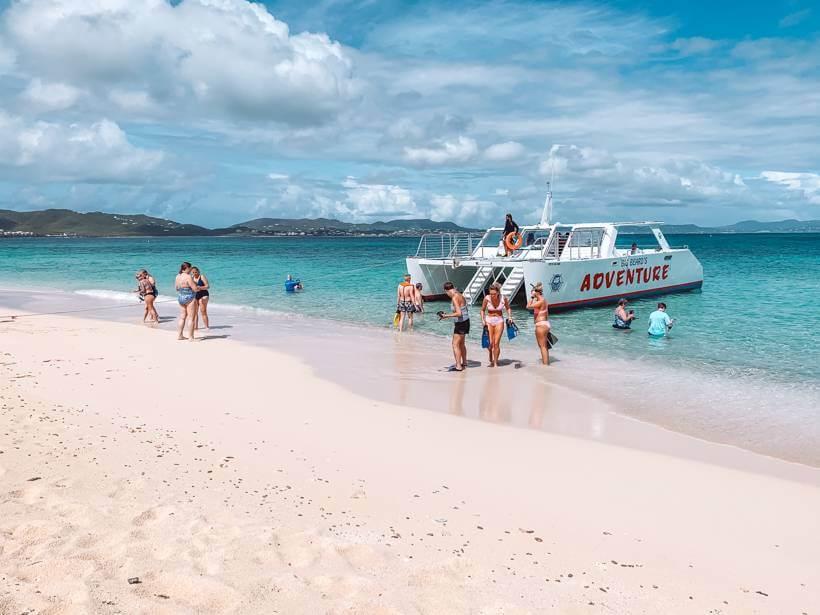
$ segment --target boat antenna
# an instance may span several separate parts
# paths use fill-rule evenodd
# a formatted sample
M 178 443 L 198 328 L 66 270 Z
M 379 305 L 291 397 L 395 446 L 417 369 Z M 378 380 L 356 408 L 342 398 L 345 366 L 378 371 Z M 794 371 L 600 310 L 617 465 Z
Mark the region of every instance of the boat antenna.
M 551 224 L 552 212 L 552 186 L 554 182 L 554 164 L 553 162 L 550 181 L 547 182 L 547 193 L 540 223 L 540 226 L 548 226 Z

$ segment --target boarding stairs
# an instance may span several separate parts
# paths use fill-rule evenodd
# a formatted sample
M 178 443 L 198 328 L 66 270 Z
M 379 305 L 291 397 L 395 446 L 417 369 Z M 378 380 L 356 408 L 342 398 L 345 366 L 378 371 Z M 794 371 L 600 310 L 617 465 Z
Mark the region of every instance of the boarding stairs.
M 483 294 L 488 282 L 492 279 L 493 282 L 498 281 L 505 272 L 507 272 L 500 293 L 510 301 L 515 297 L 524 282 L 524 273 L 523 266 L 518 265 L 511 268 L 507 267 L 480 266 L 477 270 L 467 287 L 463 293 L 464 298 L 468 305 L 475 303 L 479 297 Z
M 502 296 L 511 302 L 518 292 L 524 282 L 524 271 L 523 266 L 515 266 L 507 276 L 502 286 L 501 291 Z
M 463 293 L 467 305 L 473 304 L 479 295 L 481 294 L 485 287 L 487 280 L 492 276 L 494 269 L 492 266 L 480 266 L 477 270 L 467 287 Z

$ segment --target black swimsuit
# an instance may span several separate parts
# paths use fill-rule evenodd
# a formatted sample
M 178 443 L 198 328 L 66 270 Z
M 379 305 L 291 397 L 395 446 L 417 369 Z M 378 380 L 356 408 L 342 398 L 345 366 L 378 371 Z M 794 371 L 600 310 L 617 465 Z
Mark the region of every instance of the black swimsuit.
M 198 300 L 203 298 L 209 296 L 209 290 L 201 290 L 196 292 L 196 299 Z M 201 277 L 196 281 L 196 285 L 199 287 L 205 286 L 205 284 Z

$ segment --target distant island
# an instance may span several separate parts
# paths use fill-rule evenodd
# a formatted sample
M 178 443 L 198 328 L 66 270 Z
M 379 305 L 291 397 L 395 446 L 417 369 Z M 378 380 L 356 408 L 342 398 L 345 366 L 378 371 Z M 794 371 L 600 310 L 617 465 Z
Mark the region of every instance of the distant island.
M 229 227 L 213 229 L 144 215 L 127 215 L 98 212 L 82 213 L 64 209 L 49 209 L 40 211 L 22 212 L 0 209 L 0 237 L 118 237 L 195 236 L 358 237 L 365 236 L 376 237 L 419 236 L 425 233 L 450 232 L 468 232 L 484 229 L 469 229 L 451 222 L 422 219 L 409 219 L 367 223 L 350 223 L 328 218 L 307 219 L 261 218 L 239 223 Z M 664 225 L 664 234 L 761 233 L 820 233 L 820 220 L 801 221 L 797 220 L 783 220 L 776 222 L 743 221 L 735 224 L 715 227 L 703 227 L 696 225 Z M 628 227 L 621 227 L 621 232 L 628 234 L 649 232 L 645 227 Z
M 282 237 L 327 236 L 373 236 L 380 237 L 403 236 L 419 236 L 425 233 L 475 231 L 450 222 L 438 222 L 427 219 L 409 219 L 367 223 L 349 223 L 327 218 L 307 219 L 259 218 L 224 228 L 213 229 L 144 215 L 127 215 L 98 212 L 81 213 L 63 209 L 50 209 L 41 211 L 21 212 L 0 209 L 0 236 L 11 237 L 105 237 L 176 236 L 278 236 Z

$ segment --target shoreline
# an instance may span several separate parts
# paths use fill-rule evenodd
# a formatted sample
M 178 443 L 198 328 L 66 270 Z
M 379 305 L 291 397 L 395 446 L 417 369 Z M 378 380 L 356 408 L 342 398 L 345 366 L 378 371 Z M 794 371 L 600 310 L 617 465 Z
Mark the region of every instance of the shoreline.
M 817 556 L 820 551 L 820 483 L 809 484 L 589 439 L 492 424 L 365 398 L 319 376 L 312 365 L 291 355 L 221 337 L 223 329 L 199 344 L 175 342 L 173 331 L 104 320 L 47 315 L 4 324 L 0 416 L 9 427 L 0 438 L 0 530 L 5 538 L 1 571 L 12 587 L 0 590 L 0 605 L 14 612 L 51 608 L 50 612 L 209 613 L 241 612 L 410 613 L 664 612 L 670 615 L 712 611 L 747 613 L 809 612 L 818 599 Z M 544 410 L 565 403 L 567 392 L 555 388 Z
M 376 401 L 454 415 L 483 422 L 592 440 L 634 449 L 665 454 L 814 484 L 820 474 L 820 465 L 776 456 L 678 429 L 653 420 L 620 412 L 613 401 L 580 382 L 577 373 L 570 376 L 563 372 L 583 370 L 590 357 L 570 358 L 572 370 L 567 369 L 559 353 L 554 368 L 544 368 L 520 356 L 520 349 L 508 350 L 502 369 L 488 370 L 474 365 L 462 374 L 449 374 L 445 367 L 451 363 L 449 339 L 432 332 L 419 331 L 403 336 L 389 330 L 365 324 L 323 320 L 307 315 L 251 307 L 213 304 L 211 309 L 223 325 L 217 325 L 212 332 L 250 346 L 282 351 L 308 365 L 318 377 Z M 67 314 L 104 321 L 137 324 L 128 309 L 137 310 L 140 304 L 110 304 L 110 310 L 86 306 L 90 296 L 66 293 L 62 294 L 85 306 Z M 54 298 L 54 293 L 30 290 L 17 291 L 32 301 Z M 476 341 L 467 344 L 471 360 L 486 358 Z M 541 407 L 557 394 L 567 402 L 544 413 Z M 175 320 L 164 321 L 160 329 L 173 329 Z M 506 398 L 500 391 L 515 391 L 515 400 Z

